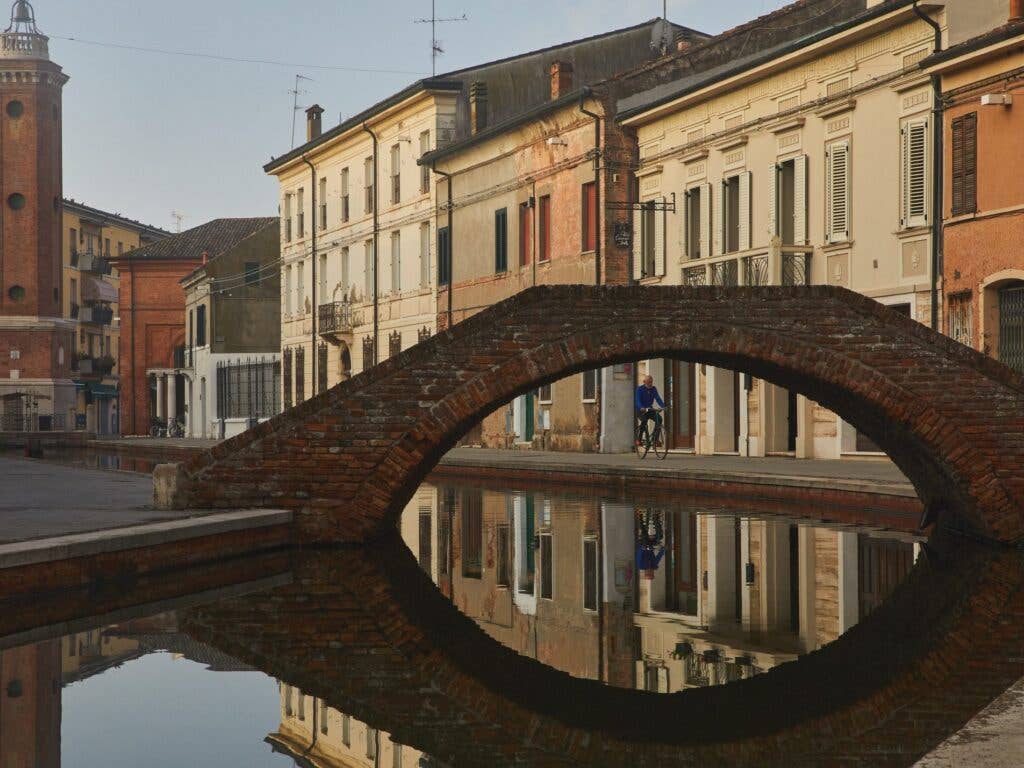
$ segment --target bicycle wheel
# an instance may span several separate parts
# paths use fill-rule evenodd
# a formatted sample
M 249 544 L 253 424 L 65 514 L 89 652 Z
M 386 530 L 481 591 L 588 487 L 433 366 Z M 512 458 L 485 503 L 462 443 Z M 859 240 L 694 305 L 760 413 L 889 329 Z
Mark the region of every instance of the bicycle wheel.
M 640 460 L 644 459 L 648 453 L 651 447 L 651 441 L 649 431 L 646 422 L 640 429 L 638 435 L 637 455 Z
M 662 430 L 658 441 L 653 446 L 654 453 L 659 459 L 663 460 L 667 457 L 668 453 L 667 441 L 665 439 L 664 429 Z

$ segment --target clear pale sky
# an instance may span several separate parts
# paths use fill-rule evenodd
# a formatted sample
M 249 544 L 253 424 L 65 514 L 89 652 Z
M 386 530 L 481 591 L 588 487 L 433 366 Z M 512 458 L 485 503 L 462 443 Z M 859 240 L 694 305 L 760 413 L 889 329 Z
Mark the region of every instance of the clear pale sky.
M 51 37 L 51 56 L 72 77 L 64 92 L 64 184 L 66 197 L 173 230 L 172 209 L 185 214 L 184 228 L 221 216 L 276 215 L 277 183 L 262 172 L 262 164 L 290 148 L 293 86 L 296 72 L 314 78 L 303 84 L 302 107 L 318 101 L 325 109 L 325 128 L 337 123 L 339 114 L 351 115 L 430 72 L 430 25 L 412 23 L 415 18 L 431 16 L 430 0 L 357 1 L 177 0 L 173 3 L 150 0 L 33 0 L 40 29 Z M 662 15 L 662 0 L 437 0 L 438 17 L 468 15 L 469 21 L 440 25 L 438 36 L 446 50 L 437 67 L 442 72 L 634 24 Z M 713 34 L 785 4 L 784 0 L 667 0 L 670 20 Z M 397 72 L 334 71 L 306 66 L 235 63 L 140 52 L 88 44 L 82 40 L 301 64 L 401 71 Z M 297 136 L 305 129 L 299 114 Z

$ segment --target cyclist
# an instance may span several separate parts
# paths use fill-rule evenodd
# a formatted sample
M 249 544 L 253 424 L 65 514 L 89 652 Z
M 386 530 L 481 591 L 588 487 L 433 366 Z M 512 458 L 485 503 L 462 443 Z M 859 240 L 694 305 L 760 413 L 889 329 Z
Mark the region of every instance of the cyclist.
M 646 375 L 642 383 L 637 389 L 635 395 L 635 406 L 640 415 L 640 420 L 637 432 L 638 441 L 646 425 L 649 421 L 654 423 L 654 430 L 651 436 L 653 445 L 658 445 L 661 436 L 662 418 L 660 412 L 654 408 L 655 402 L 661 408 L 666 407 L 655 385 L 652 375 Z

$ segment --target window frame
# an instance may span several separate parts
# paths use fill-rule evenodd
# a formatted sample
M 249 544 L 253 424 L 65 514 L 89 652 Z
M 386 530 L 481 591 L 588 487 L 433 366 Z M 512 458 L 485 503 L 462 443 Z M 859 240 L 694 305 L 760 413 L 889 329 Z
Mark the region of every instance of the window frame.
M 951 123 L 950 134 L 951 174 L 951 216 L 971 215 L 978 212 L 977 194 L 978 190 L 978 109 L 954 118 Z
M 500 274 L 508 272 L 508 224 L 507 207 L 503 207 L 494 211 L 495 233 L 495 240 L 494 244 L 495 252 L 495 259 L 494 268 L 495 274 Z
M 597 402 L 598 392 L 598 374 L 600 369 L 591 369 L 581 373 L 581 402 L 587 404 Z M 592 378 L 593 384 L 592 394 L 588 397 L 587 388 L 588 378 Z
M 546 263 L 551 261 L 551 194 L 539 196 L 538 203 L 538 263 Z
M 599 550 L 598 539 L 595 534 L 587 534 L 582 537 L 582 583 L 583 593 L 581 602 L 584 612 L 595 613 L 599 610 L 600 602 L 600 585 Z M 593 560 L 593 600 L 592 607 L 588 602 L 587 595 L 588 573 L 587 550 L 591 545 L 594 551 Z

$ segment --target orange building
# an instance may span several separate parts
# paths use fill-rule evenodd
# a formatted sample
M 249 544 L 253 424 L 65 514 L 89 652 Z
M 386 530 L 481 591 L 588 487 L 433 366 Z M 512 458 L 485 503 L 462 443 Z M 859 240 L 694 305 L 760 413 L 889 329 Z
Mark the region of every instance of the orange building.
M 1010 17 L 1006 25 L 947 49 L 925 62 L 931 73 L 940 77 L 944 96 L 944 256 L 943 271 L 944 321 L 947 334 L 1024 372 L 1024 156 L 1020 149 L 1024 126 L 1024 0 L 1010 2 Z

